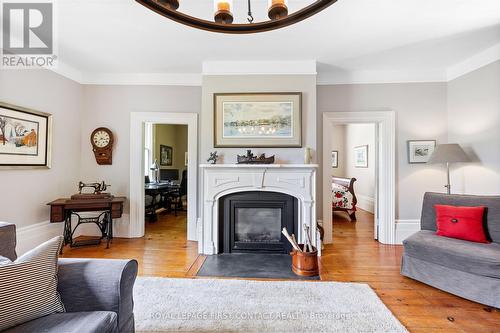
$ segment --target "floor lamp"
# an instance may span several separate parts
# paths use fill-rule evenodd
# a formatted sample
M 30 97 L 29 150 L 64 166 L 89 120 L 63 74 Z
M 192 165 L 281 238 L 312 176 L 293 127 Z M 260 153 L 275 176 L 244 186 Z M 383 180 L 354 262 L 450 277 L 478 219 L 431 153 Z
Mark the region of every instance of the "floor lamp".
M 451 194 L 450 175 L 450 163 L 470 162 L 470 159 L 462 148 L 457 144 L 442 144 L 437 146 L 430 158 L 428 163 L 438 164 L 436 163 L 445 163 L 447 170 L 447 184 L 443 187 L 447 187 L 447 194 Z

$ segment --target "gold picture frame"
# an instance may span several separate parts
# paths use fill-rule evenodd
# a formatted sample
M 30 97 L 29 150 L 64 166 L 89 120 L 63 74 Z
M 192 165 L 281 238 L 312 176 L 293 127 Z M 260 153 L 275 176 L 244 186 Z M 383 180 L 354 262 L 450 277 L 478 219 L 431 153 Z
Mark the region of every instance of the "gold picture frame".
M 0 169 L 47 169 L 51 167 L 52 139 L 52 115 L 47 113 L 42 112 L 6 103 L 0 102 Z
M 302 148 L 302 92 L 271 92 L 267 93 L 214 93 L 214 148 L 255 148 L 259 147 L 280 148 Z

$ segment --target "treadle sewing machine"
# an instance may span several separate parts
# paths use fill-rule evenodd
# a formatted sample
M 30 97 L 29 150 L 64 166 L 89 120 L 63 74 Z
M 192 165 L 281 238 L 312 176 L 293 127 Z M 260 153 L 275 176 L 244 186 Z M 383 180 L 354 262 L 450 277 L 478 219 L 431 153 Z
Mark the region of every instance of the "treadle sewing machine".
M 106 238 L 106 248 L 109 248 L 109 244 L 113 237 L 113 218 L 121 218 L 123 211 L 123 205 L 126 200 L 126 197 L 115 197 L 108 193 L 103 193 L 109 186 L 104 181 L 100 183 L 91 183 L 87 184 L 82 182 L 78 184 L 79 193 L 71 196 L 71 198 L 62 198 L 52 201 L 46 205 L 50 205 L 50 222 L 64 222 L 64 229 L 63 233 L 64 239 L 64 245 L 70 244 L 71 247 L 87 245 L 96 245 L 100 243 L 101 239 Z M 102 237 L 80 240 L 72 240 L 76 230 L 82 224 L 94 223 L 99 229 Z M 96 212 L 95 216 L 83 216 L 78 213 L 83 212 Z M 74 228 L 72 228 L 72 219 L 73 215 L 77 218 L 77 222 Z M 94 193 L 83 193 L 85 188 L 92 188 Z

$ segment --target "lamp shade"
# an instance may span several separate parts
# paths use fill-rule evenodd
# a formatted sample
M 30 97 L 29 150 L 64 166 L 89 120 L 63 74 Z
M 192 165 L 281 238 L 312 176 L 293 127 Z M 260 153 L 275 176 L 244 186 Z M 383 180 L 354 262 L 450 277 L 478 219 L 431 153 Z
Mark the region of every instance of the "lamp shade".
M 428 163 L 449 163 L 466 162 L 470 162 L 470 159 L 460 145 L 456 144 L 442 144 L 437 146 L 430 158 Z

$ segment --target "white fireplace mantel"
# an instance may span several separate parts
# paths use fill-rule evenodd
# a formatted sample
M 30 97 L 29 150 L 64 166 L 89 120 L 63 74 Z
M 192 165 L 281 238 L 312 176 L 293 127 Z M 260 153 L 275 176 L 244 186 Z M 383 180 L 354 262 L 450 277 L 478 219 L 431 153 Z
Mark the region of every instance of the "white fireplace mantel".
M 304 224 L 310 227 L 313 244 L 320 248 L 316 222 L 316 172 L 319 165 L 311 164 L 273 164 L 265 165 L 229 164 L 201 164 L 203 183 L 202 209 L 201 224 L 198 229 L 199 252 L 208 255 L 219 253 L 219 217 L 218 200 L 228 194 L 247 191 L 266 191 L 284 193 L 297 198 L 299 211 L 298 232 L 297 238 L 300 243 L 304 241 L 304 233 L 303 228 Z

